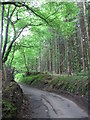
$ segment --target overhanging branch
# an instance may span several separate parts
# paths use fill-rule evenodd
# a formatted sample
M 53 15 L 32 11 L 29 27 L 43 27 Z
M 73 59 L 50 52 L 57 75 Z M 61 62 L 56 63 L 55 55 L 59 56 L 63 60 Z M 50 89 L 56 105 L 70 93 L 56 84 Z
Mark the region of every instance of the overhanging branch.
M 17 7 L 24 7 L 28 10 L 29 10 L 33 13 L 38 17 L 42 19 L 44 21 L 49 25 L 48 21 L 46 20 L 48 19 L 46 19 L 34 11 L 34 10 L 24 3 L 16 2 L 0 2 L 0 4 L 5 4 L 3 5 L 8 4 L 15 5 Z
M 9 18 L 10 6 L 8 7 L 7 20 L 6 33 L 5 37 L 5 41 L 3 49 L 2 58 L 4 57 L 5 52 L 7 45 L 8 38 L 8 34 L 9 24 L 12 16 L 16 8 L 15 6 L 14 9 L 13 9 L 11 14 Z

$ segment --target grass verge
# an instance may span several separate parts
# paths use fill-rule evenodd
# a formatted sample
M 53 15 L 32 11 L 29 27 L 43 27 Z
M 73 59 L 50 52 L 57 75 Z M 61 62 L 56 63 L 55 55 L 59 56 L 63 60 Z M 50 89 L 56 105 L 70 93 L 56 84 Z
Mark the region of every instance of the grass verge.
M 55 89 L 61 91 L 59 90 L 63 91 L 66 91 L 70 93 L 73 93 L 77 95 L 79 94 L 82 95 L 86 95 L 87 97 L 88 93 L 88 76 L 75 76 L 77 75 L 71 76 L 66 76 L 68 75 L 61 76 L 57 76 L 45 74 L 39 74 L 35 75 L 32 75 L 28 76 L 22 75 L 18 82 L 21 83 L 27 84 L 32 86 L 37 87 L 43 89 L 41 88 L 45 88 L 49 90 L 50 89 Z

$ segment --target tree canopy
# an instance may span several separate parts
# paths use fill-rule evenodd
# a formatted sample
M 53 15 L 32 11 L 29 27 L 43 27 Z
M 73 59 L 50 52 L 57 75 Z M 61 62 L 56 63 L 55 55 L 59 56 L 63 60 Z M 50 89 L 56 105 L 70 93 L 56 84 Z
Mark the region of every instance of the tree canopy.
M 88 2 L 83 2 L 79 3 L 73 2 L 48 2 L 44 3 L 43 1 L 40 1 L 35 3 L 29 2 L 1 2 L 0 10 L 2 11 L 2 14 L 0 18 L 1 23 L 0 28 L 1 26 L 1 45 L 0 49 L 2 54 L 1 59 L 2 57 L 2 62 L 8 64 L 13 67 L 14 67 L 16 71 L 31 72 L 47 72 L 59 74 L 70 74 L 70 75 L 75 73 L 85 71 L 83 72 L 88 72 L 89 70 L 89 37 L 88 16 L 88 11 L 89 6 Z

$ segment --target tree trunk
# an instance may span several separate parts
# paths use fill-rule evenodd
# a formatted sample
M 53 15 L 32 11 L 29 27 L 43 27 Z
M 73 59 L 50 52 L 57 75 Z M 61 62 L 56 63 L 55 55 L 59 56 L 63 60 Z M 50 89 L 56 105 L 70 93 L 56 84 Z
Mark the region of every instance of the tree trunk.
M 89 58 L 89 67 L 88 76 L 88 80 L 90 80 L 90 2 L 88 2 L 88 36 L 89 40 L 88 38 L 89 43 L 88 41 L 89 50 L 88 48 L 89 52 L 88 54 Z M 89 92 L 88 95 L 90 93 L 90 89 L 89 88 Z M 89 81 L 89 83 L 90 83 L 90 82 Z M 89 105 L 90 107 L 90 104 Z
M 2 66 L 2 49 L 3 37 L 3 23 L 4 11 L 4 5 L 2 5 L 2 12 L 1 25 L 1 34 L 0 47 L 0 74 L 1 76 Z
M 27 71 L 27 76 L 29 74 L 29 70 L 26 59 L 25 52 L 23 53 L 25 66 Z
M 2 75 L 5 75 L 3 74 L 3 65 L 2 65 L 2 44 L 3 44 L 3 18 L 4 18 L 4 5 L 2 5 L 2 16 L 1 16 L 1 33 L 0 34 L 1 34 L 1 38 L 0 38 L 0 91 L 2 91 L 2 78 L 4 77 Z M 2 95 L 0 94 L 0 101 L 2 101 L 1 99 L 2 99 Z M 1 112 L 0 115 L 1 115 Z M 2 111 L 1 111 L 2 112 Z
M 63 39 L 59 37 L 59 52 L 60 56 L 59 54 L 60 58 L 59 57 L 60 64 L 59 62 L 60 66 L 59 65 L 60 68 L 60 74 L 63 74 L 64 70 L 64 66 L 63 66 L 65 58 L 65 49 L 64 40 L 61 40 Z
M 59 45 L 59 39 L 57 39 L 57 48 L 56 52 L 57 56 L 57 74 L 60 74 L 60 58 Z
M 89 6 L 90 6 L 89 4 L 90 4 L 89 2 L 87 9 L 86 6 L 86 2 L 83 2 L 84 14 L 85 19 L 85 23 L 87 35 L 87 49 L 88 57 L 88 61 L 90 61 L 90 42 L 89 38 L 90 40 L 89 34 L 90 30 L 88 25 L 90 25 L 90 23 L 88 21 L 88 16 L 90 15 L 90 11 L 89 12 L 88 7 L 90 10 Z M 87 15 L 87 11 L 88 9 L 88 13 Z
M 82 48 L 83 49 L 81 46 L 81 38 L 82 40 L 81 36 L 80 27 L 80 23 L 78 22 L 76 26 L 76 39 L 77 37 L 76 44 L 76 48 L 77 52 L 76 50 L 77 54 L 77 60 L 78 68 L 78 72 L 81 72 L 83 63 L 85 62 L 83 61 L 82 63 L 82 58 L 81 60 L 82 56 L 82 50 L 83 52 Z
M 8 8 L 7 19 L 7 24 L 6 29 L 5 40 L 3 49 L 2 58 L 4 57 L 5 52 L 7 44 L 8 38 L 8 32 L 10 19 L 9 16 L 10 6 L 10 4 Z
M 14 57 L 16 44 L 15 43 L 13 50 L 12 56 L 10 64 L 10 68 L 12 65 L 12 64 Z
M 84 13 L 83 2 L 82 2 L 78 4 L 80 5 L 79 6 L 81 10 L 80 13 L 80 25 L 82 38 L 82 41 L 83 53 L 84 64 L 83 69 L 85 73 L 86 69 L 88 72 L 88 65 L 87 52 L 88 45 L 87 44 L 87 34 L 86 29 L 85 20 Z
M 58 49 L 57 46 L 58 48 L 57 44 L 57 40 L 55 40 L 55 73 L 57 73 L 58 72 L 57 67 L 58 63 L 56 62 L 58 61 L 57 58 L 57 53 Z
M 71 47 L 72 36 L 68 41 L 68 75 L 71 75 L 72 71 L 72 45 Z
M 52 41 L 50 41 L 50 45 L 49 56 L 49 60 L 50 72 L 52 72 Z
M 38 59 L 36 57 L 36 72 L 38 72 Z

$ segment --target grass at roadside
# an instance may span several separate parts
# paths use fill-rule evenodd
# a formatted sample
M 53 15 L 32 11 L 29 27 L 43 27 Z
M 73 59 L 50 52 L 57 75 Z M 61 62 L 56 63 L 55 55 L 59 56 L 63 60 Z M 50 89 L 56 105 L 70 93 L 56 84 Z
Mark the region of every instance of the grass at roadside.
M 66 92 L 73 93 L 83 95 L 88 95 L 88 76 L 76 76 L 78 75 L 70 76 L 67 75 L 59 76 L 44 74 L 35 74 L 37 75 L 32 75 L 28 76 L 22 75 L 18 81 L 20 83 L 28 84 L 29 85 L 40 88 L 54 89 L 64 91 L 68 91 Z

